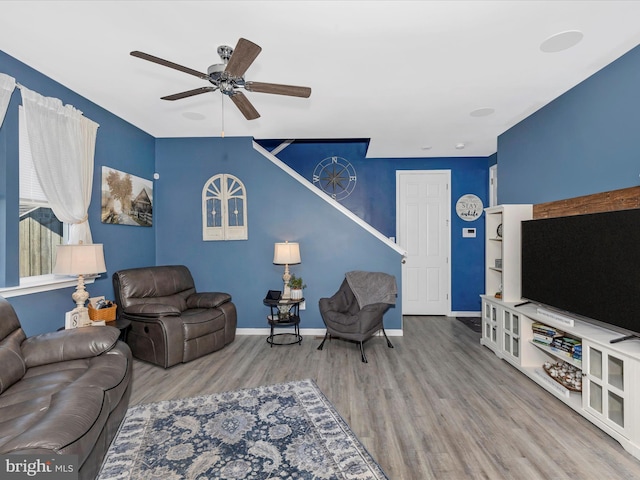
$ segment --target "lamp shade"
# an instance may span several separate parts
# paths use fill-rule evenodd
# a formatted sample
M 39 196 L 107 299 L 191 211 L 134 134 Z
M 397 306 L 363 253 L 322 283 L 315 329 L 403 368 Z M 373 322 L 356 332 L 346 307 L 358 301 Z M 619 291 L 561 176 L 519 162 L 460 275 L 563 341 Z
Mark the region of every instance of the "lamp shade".
M 73 244 L 71 245 L 58 245 L 57 250 L 56 263 L 53 270 L 53 274 L 70 275 L 81 275 L 94 274 L 106 272 L 106 267 L 104 257 L 103 244 Z
M 286 265 L 297 264 L 301 263 L 301 259 L 299 245 L 297 242 L 285 242 L 281 243 L 275 243 L 274 252 L 274 256 L 273 263 L 279 265 Z

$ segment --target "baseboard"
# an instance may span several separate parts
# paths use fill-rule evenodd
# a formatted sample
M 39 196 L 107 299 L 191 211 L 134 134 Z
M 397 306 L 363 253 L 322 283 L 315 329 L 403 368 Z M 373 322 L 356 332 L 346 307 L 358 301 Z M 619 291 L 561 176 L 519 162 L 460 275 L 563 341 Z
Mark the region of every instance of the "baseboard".
M 236 328 L 236 335 L 250 335 L 267 336 L 271 333 L 269 328 Z M 326 331 L 325 329 L 318 329 L 310 328 L 306 329 L 302 328 L 300 330 L 300 334 L 304 336 L 324 336 Z M 403 336 L 403 329 L 385 329 L 387 336 Z M 380 331 L 375 335 L 382 336 L 382 331 Z
M 392 336 L 396 337 L 400 337 L 403 336 L 403 330 L 401 329 L 385 329 L 386 334 L 390 337 Z M 382 331 L 378 331 L 376 335 L 379 336 L 383 336 L 383 335 Z
M 481 311 L 475 311 L 477 312 L 471 311 L 460 311 L 456 312 L 451 312 L 450 316 L 455 317 L 480 317 L 481 315 Z

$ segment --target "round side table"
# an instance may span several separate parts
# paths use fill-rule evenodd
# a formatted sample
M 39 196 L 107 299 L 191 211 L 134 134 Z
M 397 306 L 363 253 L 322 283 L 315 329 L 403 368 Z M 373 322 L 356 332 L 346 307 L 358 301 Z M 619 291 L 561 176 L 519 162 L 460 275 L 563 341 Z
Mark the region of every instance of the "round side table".
M 266 340 L 271 346 L 276 345 L 290 345 L 297 344 L 301 345 L 302 339 L 299 328 L 300 320 L 299 309 L 300 303 L 304 302 L 304 298 L 299 299 L 283 299 L 275 300 L 265 299 L 264 304 L 270 307 L 271 313 L 267 316 L 267 320 L 270 326 L 270 334 Z M 283 327 L 293 327 L 293 332 L 274 333 L 274 329 Z M 285 337 L 289 337 L 289 341 L 284 340 Z

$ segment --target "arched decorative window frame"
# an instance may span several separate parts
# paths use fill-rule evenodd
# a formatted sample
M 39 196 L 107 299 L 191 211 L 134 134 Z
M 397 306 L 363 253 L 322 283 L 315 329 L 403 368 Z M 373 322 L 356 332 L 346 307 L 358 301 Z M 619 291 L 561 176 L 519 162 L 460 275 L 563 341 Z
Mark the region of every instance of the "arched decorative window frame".
M 247 193 L 243 182 L 233 175 L 223 173 L 212 176 L 205 182 L 202 192 L 202 213 L 203 241 L 238 240 L 248 240 L 247 203 Z M 209 218 L 213 214 L 213 225 L 209 225 Z

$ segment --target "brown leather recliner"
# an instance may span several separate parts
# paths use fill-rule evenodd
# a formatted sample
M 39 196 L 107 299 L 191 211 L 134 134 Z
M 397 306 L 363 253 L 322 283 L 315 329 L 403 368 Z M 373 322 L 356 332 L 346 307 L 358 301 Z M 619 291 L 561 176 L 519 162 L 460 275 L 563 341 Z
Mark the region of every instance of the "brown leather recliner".
M 0 454 L 35 455 L 65 454 L 78 456 L 78 479 L 95 479 L 110 444 L 116 433 L 128 407 L 132 372 L 131 351 L 126 344 L 118 340 L 120 331 L 113 327 L 88 327 L 52 332 L 27 338 L 12 306 L 0 296 Z
M 112 277 L 116 302 L 120 318 L 130 320 L 132 325 L 127 335 L 127 342 L 136 358 L 167 368 L 180 363 L 184 363 L 221 349 L 235 339 L 237 319 L 236 309 L 229 294 L 218 292 L 196 292 L 192 276 L 187 267 L 181 265 L 145 267 L 123 270 L 114 273 Z

